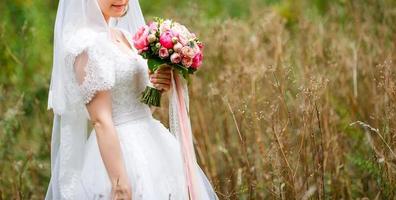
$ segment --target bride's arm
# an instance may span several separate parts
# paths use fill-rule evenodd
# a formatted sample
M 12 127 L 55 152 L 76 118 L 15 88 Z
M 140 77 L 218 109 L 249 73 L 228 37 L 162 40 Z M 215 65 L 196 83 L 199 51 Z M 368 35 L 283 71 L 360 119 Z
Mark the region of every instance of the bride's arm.
M 92 99 L 86 103 L 86 107 L 90 116 L 91 121 L 95 130 L 97 141 L 102 159 L 112 184 L 112 199 L 116 196 L 121 199 L 125 194 L 127 199 L 131 199 L 131 187 L 128 178 L 123 159 L 119 140 L 112 118 L 112 102 L 110 90 L 102 90 L 100 91 L 96 91 Z M 87 74 L 88 58 L 87 53 L 83 53 L 78 56 L 74 64 L 75 73 L 78 83 L 82 85 L 86 80 Z M 97 84 L 101 84 L 94 81 Z
M 121 194 L 123 190 L 130 193 L 130 185 L 127 174 L 124 164 L 122 156 L 120 144 L 116 131 L 115 127 L 112 120 L 111 96 L 108 91 L 99 91 L 95 96 L 86 106 L 90 116 L 93 127 L 95 130 L 98 144 L 102 159 L 112 183 L 113 190 L 117 188 Z M 119 186 L 117 187 L 117 180 Z

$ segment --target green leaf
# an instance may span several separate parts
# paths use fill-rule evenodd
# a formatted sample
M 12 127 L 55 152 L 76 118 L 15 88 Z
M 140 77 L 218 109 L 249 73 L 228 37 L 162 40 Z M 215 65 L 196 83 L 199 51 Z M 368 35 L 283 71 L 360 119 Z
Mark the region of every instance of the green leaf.
M 176 69 L 182 74 L 188 73 L 188 69 L 183 66 L 179 64 L 173 64 L 174 68 Z
M 148 63 L 147 63 L 150 70 L 154 72 L 157 70 L 158 70 L 159 66 L 165 63 L 166 63 L 166 62 L 158 58 L 149 58 L 148 61 Z
M 191 67 L 189 68 L 188 69 L 189 74 L 193 74 L 197 69 Z

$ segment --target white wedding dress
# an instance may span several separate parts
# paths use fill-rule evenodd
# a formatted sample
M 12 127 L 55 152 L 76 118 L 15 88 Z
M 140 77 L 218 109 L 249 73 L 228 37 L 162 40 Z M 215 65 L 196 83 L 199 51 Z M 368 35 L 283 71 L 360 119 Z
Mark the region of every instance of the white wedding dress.
M 182 158 L 177 140 L 162 123 L 153 118 L 149 107 L 138 100 L 139 96 L 149 82 L 147 63 L 137 52 L 134 48 L 128 52 L 124 51 L 102 34 L 98 34 L 95 38 L 86 39 L 92 41 L 85 50 L 89 56 L 84 81 L 80 86 L 80 91 L 85 103 L 89 102 L 98 90 L 110 90 L 112 98 L 112 112 L 113 120 L 121 146 L 122 154 L 132 188 L 133 200 L 188 200 L 188 190 L 183 171 Z M 82 170 L 77 182 L 78 184 L 73 190 L 75 199 L 110 199 L 111 187 L 110 181 L 99 150 L 95 130 L 92 130 L 85 146 Z M 199 175 L 200 189 L 206 194 L 200 194 L 202 200 L 217 199 L 210 182 L 197 164 L 196 167 Z M 132 46 L 131 35 L 128 31 L 122 31 Z

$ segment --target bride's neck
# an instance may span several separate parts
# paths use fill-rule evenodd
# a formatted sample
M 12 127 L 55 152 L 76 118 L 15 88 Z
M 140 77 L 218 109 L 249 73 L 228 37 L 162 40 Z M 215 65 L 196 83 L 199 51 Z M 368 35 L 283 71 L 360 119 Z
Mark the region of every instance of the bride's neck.
M 109 23 L 110 17 L 110 16 L 105 15 L 103 12 L 102 13 L 107 24 Z

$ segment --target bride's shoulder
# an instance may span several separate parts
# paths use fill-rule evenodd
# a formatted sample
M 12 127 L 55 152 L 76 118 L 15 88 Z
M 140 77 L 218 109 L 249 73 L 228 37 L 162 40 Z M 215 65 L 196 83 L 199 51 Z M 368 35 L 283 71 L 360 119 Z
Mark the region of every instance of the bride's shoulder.
M 72 54 L 77 55 L 84 51 L 91 50 L 105 50 L 107 49 L 106 45 L 108 44 L 106 34 L 105 32 L 99 32 L 86 28 L 82 28 L 71 34 L 71 35 L 66 43 L 66 46 L 67 52 Z

